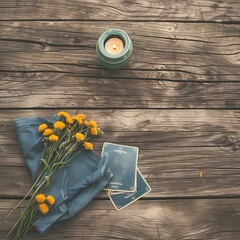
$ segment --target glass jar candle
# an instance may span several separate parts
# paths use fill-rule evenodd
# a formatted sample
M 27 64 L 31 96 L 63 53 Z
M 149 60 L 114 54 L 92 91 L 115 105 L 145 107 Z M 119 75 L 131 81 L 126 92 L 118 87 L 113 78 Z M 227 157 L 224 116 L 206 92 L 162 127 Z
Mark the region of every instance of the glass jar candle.
M 102 65 L 103 65 L 109 69 L 118 69 L 125 65 L 128 61 L 132 53 L 133 49 L 132 41 L 131 40 L 127 34 L 127 33 L 120 29 L 110 29 L 106 31 L 99 37 L 99 38 L 97 42 L 96 49 L 97 54 Z

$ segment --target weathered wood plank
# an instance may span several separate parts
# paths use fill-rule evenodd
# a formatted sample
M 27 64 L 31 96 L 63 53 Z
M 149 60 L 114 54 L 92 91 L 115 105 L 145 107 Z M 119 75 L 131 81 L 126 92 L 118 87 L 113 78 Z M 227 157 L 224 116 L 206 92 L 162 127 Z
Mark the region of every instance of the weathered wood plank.
M 0 73 L 1 83 L 0 95 L 0 108 L 21 108 L 42 107 L 46 108 L 51 107 L 66 107 L 99 108 L 209 108 L 240 108 L 240 82 L 233 82 L 229 83 L 223 82 L 213 82 L 208 83 L 199 81 L 189 82 L 177 82 L 161 80 L 122 79 L 94 78 L 66 75 L 54 73 L 28 73 Z
M 155 239 L 167 240 L 180 239 L 186 240 L 189 239 L 222 239 L 231 240 L 240 238 L 239 224 L 240 218 L 239 214 L 240 208 L 239 203 L 239 199 L 197 199 L 195 200 L 173 200 L 163 201 L 155 200 L 151 201 L 147 200 L 140 200 L 120 211 L 116 211 L 109 200 L 102 201 L 93 201 L 88 205 L 86 209 L 70 220 L 63 223 L 43 238 L 51 240 L 54 239 L 119 239 Z M 16 201 L 8 200 L 0 200 L 0 213 L 3 217 L 16 203 Z M 14 214 L 9 221 L 0 227 L 0 238 L 4 240 L 7 232 L 10 228 L 17 218 L 17 214 Z M 25 239 L 42 239 L 42 236 L 34 230 Z
M 90 118 L 97 119 L 106 134 L 95 143 L 96 151 L 100 153 L 103 142 L 107 141 L 136 146 L 140 148 L 139 162 L 138 166 L 150 184 L 153 190 L 147 197 L 203 196 L 220 196 L 239 195 L 239 191 L 236 188 L 240 182 L 239 171 L 239 151 L 240 147 L 239 140 L 239 123 L 240 111 L 196 110 L 164 110 L 160 111 L 142 110 L 91 110 L 83 111 Z M 6 110 L 1 113 L 2 119 L 0 126 L 0 147 L 2 153 L 0 157 L 1 169 L 0 173 L 1 177 L 0 187 L 2 196 L 11 196 L 18 197 L 23 195 L 30 186 L 30 178 L 26 168 L 24 167 L 22 156 L 15 135 L 13 123 L 13 119 L 18 117 L 35 115 L 48 117 L 52 111 L 34 110 L 16 112 L 14 111 Z M 71 110 L 70 113 L 76 113 L 77 110 Z M 202 170 L 203 176 L 199 177 Z M 12 176 L 10 182 L 8 176 Z
M 144 79 L 144 78 L 151 79 L 175 81 L 203 81 L 214 82 L 227 81 L 225 82 L 239 81 L 239 41 L 240 29 L 239 25 L 205 24 L 163 23 L 156 23 L 152 22 L 144 23 L 140 23 L 130 22 L 126 25 L 125 23 L 118 23 L 118 27 L 127 31 L 132 39 L 134 46 L 134 53 L 129 65 L 119 71 L 108 71 L 101 67 L 95 52 L 95 45 L 98 38 L 102 32 L 106 30 L 106 22 L 5 22 L 0 25 L 1 36 L 0 40 L 1 66 L 0 71 L 7 72 L 6 76 L 8 80 L 17 78 L 9 72 L 21 72 L 25 74 L 29 80 L 36 81 L 44 80 L 42 75 L 36 75 L 37 72 L 66 73 L 71 75 L 113 78 Z M 108 27 L 116 27 L 116 22 L 110 22 Z M 52 74 L 52 78 L 55 79 L 57 75 Z
M 225 21 L 239 21 L 239 11 L 240 9 L 238 1 L 230 0 L 220 1 L 212 0 L 176 1 L 172 0 L 166 1 L 153 1 L 149 0 L 143 1 L 138 0 L 130 1 L 125 1 L 121 0 L 117 1 L 106 0 L 108 1 L 93 0 L 89 1 L 85 0 L 80 1 L 76 0 L 72 0 L 68 1 L 64 0 L 59 0 L 57 4 L 53 1 L 44 0 L 38 1 L 33 0 L 31 1 L 23 0 L 19 1 L 11 0 L 2 0 L 0 4 L 0 20 L 27 20 L 36 19 L 40 20 L 44 19 L 59 20 L 59 19 L 66 20 L 131 20 L 144 21 L 148 20 L 165 21 L 169 20 L 182 21 L 214 21 L 218 22 Z
M 100 127 L 106 132 L 130 132 L 147 132 L 150 136 L 151 132 L 162 132 L 162 134 L 168 132 L 172 133 L 179 132 L 194 134 L 192 132 L 212 133 L 210 132 L 226 133 L 230 132 L 234 134 L 238 133 L 239 126 L 240 112 L 239 110 L 169 110 L 131 109 L 127 110 L 107 109 L 91 109 L 93 110 L 77 108 L 75 109 L 66 109 L 70 114 L 74 115 L 82 112 L 86 115 L 88 119 L 94 119 L 98 122 Z M 33 110 L 1 110 L 0 131 L 2 135 L 1 137 L 4 141 L 9 137 L 4 135 L 5 132 L 15 132 L 14 123 L 15 118 L 38 116 L 49 118 L 63 109 L 39 110 Z M 214 138 L 216 143 L 218 138 Z M 229 143 L 232 141 L 228 141 L 225 143 Z M 159 137 L 166 137 L 163 135 Z
M 10 131 L 14 131 L 14 119 L 18 118 L 38 116 L 49 118 L 60 111 L 65 110 L 69 112 L 72 116 L 79 113 L 84 113 L 88 119 L 94 119 L 98 122 L 100 127 L 105 131 L 124 131 L 128 132 L 145 131 L 150 132 L 169 131 L 173 132 L 178 131 L 194 131 L 209 132 L 213 131 L 220 132 L 238 132 L 240 121 L 240 110 L 206 110 L 202 109 L 194 110 L 169 110 L 131 109 L 127 110 L 109 109 L 81 109 L 80 107 L 75 109 L 61 109 L 41 110 L 37 109 L 25 110 L 0 110 L 1 117 L 0 124 L 0 132 L 5 132 L 7 127 Z
M 238 132 L 231 132 L 226 129 L 221 131 L 220 127 L 219 130 L 215 129 L 211 132 L 210 128 L 208 132 L 197 130 L 199 131 L 183 130 L 177 130 L 173 131 L 169 130 L 161 131 L 162 130 L 152 132 L 142 131 L 141 130 L 134 132 L 132 131 L 128 132 L 124 131 L 112 132 L 105 131 L 105 135 L 100 138 L 93 139 L 94 145 L 96 150 L 101 149 L 103 142 L 109 141 L 110 137 L 112 142 L 117 142 L 122 144 L 126 144 L 130 145 L 135 144 L 140 148 L 144 150 L 156 150 L 162 147 L 180 147 L 178 148 L 187 147 L 215 147 L 224 148 L 231 151 L 238 151 L 238 140 L 240 136 Z M 15 153 L 19 153 L 17 145 L 18 145 L 15 132 L 10 132 L 6 131 L 1 133 L 2 135 L 0 138 L 0 143 L 4 149 L 3 150 L 4 153 L 11 148 L 16 148 Z
M 177 158 L 178 154 L 175 154 L 172 162 L 166 158 L 161 159 L 160 156 L 155 157 L 154 160 L 150 159 L 139 159 L 138 166 L 153 190 L 145 197 L 148 198 L 163 198 L 194 197 L 207 197 L 218 196 L 225 197 L 240 196 L 238 188 L 240 181 L 238 164 L 236 164 L 238 167 L 233 166 L 229 168 L 226 167 L 232 164 L 228 162 L 226 165 L 222 162 L 224 158 L 207 163 L 206 159 L 209 160 L 212 156 L 203 158 L 195 153 L 191 158 L 188 154 L 187 156 L 190 160 L 179 158 Z M 8 198 L 12 197 L 17 198 L 21 198 L 27 193 L 31 186 L 29 173 L 26 167 L 0 167 L 1 174 L 0 175 L 2 179 L 0 183 L 1 191 L 0 197 L 4 198 Z M 97 197 L 107 197 L 104 192 Z M 210 150 L 202 149 L 202 150 L 213 155 Z M 232 157 L 231 159 L 233 164 L 237 161 Z M 203 174 L 202 178 L 200 174 L 201 170 Z M 181 155 L 181 150 L 177 153 Z M 239 158 L 239 154 L 235 157 Z
M 97 38 L 105 29 L 105 23 L 99 22 L 92 24 L 84 22 L 5 22 L 0 25 L 1 36 L 0 41 L 0 50 L 2 54 L 0 60 L 0 71 L 1 93 L 0 107 L 63 107 L 108 108 L 122 107 L 123 101 L 126 108 L 238 108 L 240 103 L 239 98 L 239 34 L 240 30 L 239 25 L 162 23 L 128 23 L 130 24 L 119 23 L 119 27 L 127 29 L 133 40 L 135 52 L 129 65 L 120 71 L 107 71 L 98 63 L 95 48 Z M 111 23 L 112 28 L 115 23 Z

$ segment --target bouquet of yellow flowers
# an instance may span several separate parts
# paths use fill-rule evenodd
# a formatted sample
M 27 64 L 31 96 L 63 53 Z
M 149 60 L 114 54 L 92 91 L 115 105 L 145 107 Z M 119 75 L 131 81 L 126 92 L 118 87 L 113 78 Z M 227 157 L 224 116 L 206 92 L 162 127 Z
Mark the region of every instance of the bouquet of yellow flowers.
M 38 174 L 31 188 L 24 197 L 10 213 L 3 219 L 2 223 L 20 206 L 27 197 L 30 197 L 25 208 L 21 213 L 17 221 L 10 231 L 8 235 L 9 238 L 16 239 L 20 238 L 26 235 L 29 230 L 33 228 L 35 222 L 41 217 L 48 214 L 56 203 L 55 196 L 48 194 L 50 188 L 52 183 L 52 177 L 56 175 L 64 168 L 68 167 L 69 163 L 75 156 L 79 155 L 81 151 L 85 150 L 89 151 L 93 150 L 93 144 L 88 141 L 93 137 L 102 135 L 103 133 L 98 127 L 96 122 L 92 120 L 87 121 L 85 114 L 79 114 L 75 116 L 70 116 L 70 114 L 66 112 L 59 112 L 58 115 L 61 118 L 50 126 L 44 123 L 38 126 L 38 130 L 42 135 L 42 143 L 44 147 L 42 152 Z

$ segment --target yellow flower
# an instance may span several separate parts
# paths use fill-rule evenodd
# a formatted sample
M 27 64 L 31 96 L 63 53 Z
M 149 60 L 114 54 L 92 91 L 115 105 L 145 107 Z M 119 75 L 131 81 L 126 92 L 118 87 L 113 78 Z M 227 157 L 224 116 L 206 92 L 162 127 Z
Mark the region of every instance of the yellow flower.
M 53 196 L 49 195 L 46 197 L 46 199 L 49 204 L 50 205 L 54 205 L 55 203 L 55 198 Z
M 93 144 L 89 142 L 84 142 L 84 144 L 83 145 L 86 150 L 93 150 Z
M 48 124 L 41 124 L 38 129 L 39 132 L 44 132 L 45 130 L 45 128 L 46 130 L 48 126 L 46 125 Z
M 43 136 L 48 136 L 52 134 L 53 132 L 53 130 L 51 129 L 47 129 L 43 132 Z
M 98 129 L 94 127 L 90 129 L 91 134 L 93 135 L 97 135 L 98 133 Z
M 85 120 L 86 119 L 86 115 L 84 114 L 77 114 L 77 117 L 82 118 L 80 119 Z
M 53 135 L 49 136 L 49 140 L 52 142 L 53 142 L 56 141 L 54 142 L 58 141 L 59 137 L 57 135 L 51 134 Z
M 77 140 L 78 142 L 79 140 L 79 142 L 84 140 L 85 138 L 85 136 L 81 133 L 76 133 L 75 136 Z
M 67 117 L 69 118 L 66 118 L 66 122 L 71 125 L 74 123 L 73 119 L 71 117 Z
M 88 121 L 84 120 L 86 121 L 83 122 L 84 126 L 88 127 L 90 125 Z
M 49 209 L 48 205 L 44 203 L 41 203 L 39 206 L 39 210 L 40 210 L 42 214 L 46 215 L 48 213 Z
M 62 111 L 58 113 L 58 116 L 67 118 L 70 117 L 69 113 Z
M 79 125 L 83 124 L 83 119 L 77 116 L 74 117 L 74 118 L 78 123 Z
M 35 198 L 35 200 L 37 203 L 41 203 L 45 202 L 46 198 L 44 194 L 37 194 Z
M 60 130 L 64 128 L 65 128 L 65 124 L 63 122 L 59 121 L 58 121 L 54 123 L 54 128 L 56 129 L 60 129 Z
M 90 123 L 89 121 L 91 127 L 95 127 L 96 128 L 97 127 L 97 123 L 95 121 L 91 120 L 90 119 Z

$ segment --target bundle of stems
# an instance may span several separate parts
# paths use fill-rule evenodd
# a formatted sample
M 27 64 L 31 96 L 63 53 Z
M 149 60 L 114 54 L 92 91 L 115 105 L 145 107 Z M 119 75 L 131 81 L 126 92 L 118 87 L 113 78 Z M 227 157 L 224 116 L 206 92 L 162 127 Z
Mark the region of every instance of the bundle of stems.
M 7 215 L 0 224 L 6 221 L 13 212 L 20 207 L 20 206 L 28 197 L 29 199 L 26 206 L 22 211 L 17 221 L 8 233 L 8 237 L 11 239 L 18 239 L 24 237 L 34 226 L 34 222 L 40 217 L 48 213 L 55 202 L 54 196 L 49 196 L 45 195 L 50 189 L 52 181 L 52 177 L 66 167 L 67 167 L 71 160 L 75 157 L 82 151 L 86 149 L 90 151 L 93 150 L 93 144 L 87 141 L 94 136 L 98 136 L 104 133 L 97 127 L 97 123 L 93 120 L 87 121 L 85 114 L 79 114 L 75 116 L 70 116 L 70 114 L 66 112 L 60 112 L 57 114 L 61 117 L 61 121 L 57 121 L 50 126 L 46 124 L 42 124 L 38 127 L 38 131 L 42 134 L 42 140 L 44 145 L 44 149 L 41 156 L 39 171 L 37 178 L 30 189 L 23 198 Z

